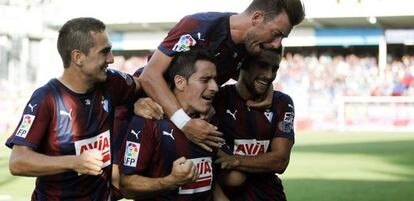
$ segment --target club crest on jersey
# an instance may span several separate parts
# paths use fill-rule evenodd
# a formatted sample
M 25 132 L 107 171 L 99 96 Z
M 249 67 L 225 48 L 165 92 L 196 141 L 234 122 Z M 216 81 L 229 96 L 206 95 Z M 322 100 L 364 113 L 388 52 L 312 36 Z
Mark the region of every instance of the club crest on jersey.
M 101 103 L 104 110 L 108 113 L 109 113 L 109 103 L 107 99 L 103 96 L 102 95 L 102 99 Z
M 127 141 L 126 143 L 126 147 L 124 157 L 124 164 L 125 166 L 136 167 L 140 148 L 140 144 L 135 142 Z
M 246 139 L 236 139 L 238 140 L 234 140 L 234 149 L 233 154 L 236 155 L 257 156 L 255 155 L 266 153 L 268 149 L 270 141 L 271 140 L 266 140 Z
M 211 189 L 212 182 L 213 178 L 213 170 L 212 161 L 211 157 L 202 157 L 198 158 L 190 159 L 194 164 L 197 168 L 199 175 L 198 179 L 194 182 L 189 184 L 184 185 L 179 187 L 179 194 L 193 194 L 207 191 Z
M 105 167 L 111 164 L 111 160 L 110 139 L 110 134 L 109 130 L 106 131 L 96 136 L 89 138 L 81 140 L 75 142 L 76 155 L 79 155 L 88 150 L 95 149 L 99 150 L 102 154 L 103 158 L 103 166 L 101 167 Z
M 174 51 L 178 52 L 182 52 L 189 51 L 190 49 L 190 47 L 194 46 L 196 44 L 196 40 L 189 34 L 184 34 L 186 35 L 182 35 L 179 40 L 174 46 L 172 49 Z
M 25 138 L 31 127 L 35 118 L 35 116 L 33 115 L 26 114 L 24 115 L 23 116 L 22 121 L 19 127 L 19 128 L 16 133 L 16 136 L 20 137 Z
M 294 114 L 293 112 L 286 112 L 284 116 L 284 120 L 278 123 L 278 128 L 282 131 L 288 133 L 292 131 L 293 130 Z
M 269 110 L 266 110 L 264 113 L 265 116 L 270 123 L 272 122 L 273 114 L 273 112 Z

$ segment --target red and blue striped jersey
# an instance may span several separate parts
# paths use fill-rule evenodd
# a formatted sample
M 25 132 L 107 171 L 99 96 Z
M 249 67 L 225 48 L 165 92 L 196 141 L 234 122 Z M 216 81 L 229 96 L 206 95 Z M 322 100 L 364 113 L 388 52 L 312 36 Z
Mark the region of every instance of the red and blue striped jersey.
M 250 108 L 246 105 L 246 101 L 241 98 L 237 92 L 234 84 L 221 87 L 215 98 L 214 106 L 216 111 L 215 119 L 219 124 L 219 130 L 223 132 L 226 143 L 222 149 L 230 154 L 252 156 L 265 153 L 270 151 L 270 144 L 273 138 L 283 137 L 294 141 L 294 131 L 293 127 L 294 113 L 293 101 L 289 96 L 281 92 L 275 91 L 273 95 L 273 102 L 270 110 L 261 110 Z M 273 173 L 267 173 L 255 174 L 246 172 L 246 182 L 244 182 L 243 190 L 238 191 L 236 197 L 232 197 L 231 200 L 244 200 L 248 201 L 265 200 L 276 200 L 278 201 L 286 199 L 280 179 Z
M 119 165 L 122 173 L 128 175 L 137 174 L 148 177 L 163 177 L 169 175 L 172 169 L 173 162 L 177 159 L 183 156 L 188 159 L 191 159 L 198 169 L 200 176 L 196 182 L 181 186 L 174 190 L 162 193 L 150 199 L 145 199 L 145 201 L 197 201 L 212 200 L 212 192 L 211 192 L 213 177 L 213 167 L 212 162 L 215 153 L 208 152 L 188 140 L 185 136 L 171 121 L 166 119 L 158 120 L 149 120 L 135 115 L 129 125 L 126 141 L 120 153 L 120 158 L 123 158 L 123 164 Z
M 56 79 L 52 79 L 45 85 L 35 91 L 26 106 L 18 127 L 7 141 L 6 145 L 11 148 L 15 145 L 27 146 L 39 153 L 51 156 L 74 155 L 79 155 L 84 151 L 95 148 L 101 150 L 104 157 L 104 163 L 103 174 L 98 176 L 80 175 L 72 170 L 60 174 L 37 177 L 34 191 L 32 195 L 32 200 L 69 200 L 108 201 L 110 183 L 112 158 L 114 154 L 111 146 L 113 142 L 112 130 L 115 106 L 122 104 L 134 93 L 136 86 L 131 76 L 108 68 L 106 81 L 97 85 L 91 92 L 84 94 L 75 93 L 66 87 Z
M 208 13 L 199 13 L 187 16 L 180 20 L 180 22 L 171 29 L 166 37 L 159 46 L 158 49 L 170 57 L 180 52 L 187 51 L 193 48 L 206 48 L 214 53 L 217 61 L 217 81 L 220 86 L 222 84 L 231 78 L 237 77 L 237 70 L 241 65 L 247 53 L 243 45 L 235 45 L 231 37 L 229 18 L 233 13 L 206 12 Z

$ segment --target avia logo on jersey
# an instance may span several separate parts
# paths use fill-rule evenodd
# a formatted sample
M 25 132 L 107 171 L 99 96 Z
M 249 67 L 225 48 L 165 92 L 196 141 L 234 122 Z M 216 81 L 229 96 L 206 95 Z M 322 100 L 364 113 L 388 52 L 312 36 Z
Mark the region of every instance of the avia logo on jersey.
M 182 35 L 179 40 L 174 46 L 172 49 L 174 51 L 178 52 L 182 52 L 189 51 L 190 49 L 190 47 L 194 46 L 196 44 L 196 40 L 189 34 L 184 34 L 186 35 Z
M 124 157 L 124 164 L 125 166 L 136 167 L 140 148 L 140 144 L 135 142 L 127 141 L 126 143 L 126 147 Z
M 111 164 L 110 140 L 110 134 L 109 130 L 106 131 L 96 136 L 89 138 L 81 140 L 75 142 L 76 155 L 79 155 L 88 150 L 94 149 L 98 149 L 102 153 L 103 159 L 103 163 L 104 163 L 102 167 L 105 167 Z
M 203 157 L 199 158 L 190 159 L 196 166 L 199 174 L 199 178 L 194 182 L 193 183 L 180 186 L 179 190 L 179 194 L 191 194 L 203 192 L 210 190 L 211 188 L 213 176 L 212 160 L 211 157 Z
M 17 129 L 16 136 L 18 136 L 24 138 L 26 137 L 32 125 L 35 118 L 35 116 L 34 115 L 30 115 L 26 114 L 24 115 L 23 116 L 22 121 L 20 125 L 18 131 Z
M 265 140 L 247 139 L 237 139 L 239 140 L 234 140 L 234 150 L 233 154 L 238 155 L 255 156 L 259 154 L 263 154 L 263 153 L 267 152 L 269 146 L 270 140 Z

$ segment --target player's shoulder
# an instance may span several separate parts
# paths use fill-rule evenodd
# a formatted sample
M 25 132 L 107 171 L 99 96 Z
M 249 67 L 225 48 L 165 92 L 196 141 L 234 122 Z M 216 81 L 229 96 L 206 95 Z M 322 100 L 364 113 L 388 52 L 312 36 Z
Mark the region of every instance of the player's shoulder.
M 192 18 L 201 21 L 205 22 L 212 21 L 216 21 L 224 18 L 228 18 L 230 16 L 235 14 L 236 13 L 226 12 L 203 12 L 201 13 L 197 13 L 187 16 L 190 18 Z
M 132 76 L 126 73 L 113 68 L 108 68 L 106 72 L 106 73 L 108 77 L 108 78 L 117 77 L 121 77 L 125 79 L 129 78 L 130 77 Z
M 287 104 L 292 104 L 293 102 L 292 98 L 287 94 L 283 92 L 279 91 L 274 91 L 273 96 L 273 101 L 278 102 L 283 102 Z
M 219 92 L 227 94 L 231 93 L 236 91 L 236 84 L 226 84 L 224 85 L 219 88 Z
M 228 97 L 233 95 L 238 92 L 236 90 L 235 84 L 228 84 L 224 85 L 220 87 L 218 92 L 216 93 L 215 100 L 216 98 L 221 100 L 227 98 L 225 97 L 229 98 Z
M 107 83 L 116 82 L 120 80 L 124 80 L 125 81 L 127 85 L 129 85 L 133 84 L 134 80 L 133 81 L 132 75 L 130 75 L 124 72 L 111 68 L 109 70 L 108 68 L 106 72 L 107 76 L 107 80 L 106 81 Z
M 142 117 L 143 116 L 134 115 L 131 120 L 130 123 L 130 125 L 142 127 L 146 124 L 146 118 Z
M 130 126 L 131 128 L 140 129 L 140 130 L 145 128 L 154 129 L 157 127 L 160 127 L 160 125 L 168 125 L 168 120 L 166 119 L 160 119 L 160 120 L 144 118 L 144 117 L 138 115 L 134 115 L 131 120 L 130 122 Z
M 32 99 L 36 97 L 37 98 L 43 99 L 50 94 L 52 94 L 59 91 L 57 90 L 62 87 L 63 87 L 63 83 L 62 85 L 57 79 L 51 79 L 49 82 L 42 86 L 38 88 L 34 91 L 32 95 Z

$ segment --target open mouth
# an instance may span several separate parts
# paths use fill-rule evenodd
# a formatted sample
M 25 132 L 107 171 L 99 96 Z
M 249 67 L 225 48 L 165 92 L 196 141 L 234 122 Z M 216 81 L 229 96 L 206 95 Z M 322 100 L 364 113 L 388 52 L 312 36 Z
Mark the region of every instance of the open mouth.
M 210 102 L 212 102 L 214 98 L 214 95 L 202 95 L 202 98 L 207 101 Z
M 266 80 L 254 80 L 261 85 L 266 86 L 268 86 L 272 83 L 270 81 Z

